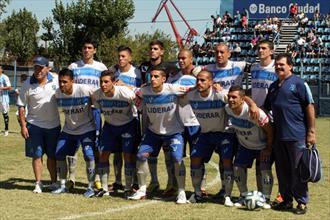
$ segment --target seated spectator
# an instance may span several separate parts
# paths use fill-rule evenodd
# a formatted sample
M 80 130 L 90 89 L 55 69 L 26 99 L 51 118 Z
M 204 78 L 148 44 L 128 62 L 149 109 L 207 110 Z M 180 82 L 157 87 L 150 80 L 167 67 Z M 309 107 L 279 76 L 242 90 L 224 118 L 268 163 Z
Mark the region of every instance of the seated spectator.
M 296 21 L 296 17 L 298 12 L 298 6 L 296 2 L 295 4 L 293 4 L 291 5 L 289 10 L 290 14 L 290 18 L 292 18 L 292 20 L 295 24 L 297 20 Z
M 242 51 L 242 50 L 239 43 L 237 42 L 235 42 L 233 46 L 232 53 L 234 57 L 238 56 Z

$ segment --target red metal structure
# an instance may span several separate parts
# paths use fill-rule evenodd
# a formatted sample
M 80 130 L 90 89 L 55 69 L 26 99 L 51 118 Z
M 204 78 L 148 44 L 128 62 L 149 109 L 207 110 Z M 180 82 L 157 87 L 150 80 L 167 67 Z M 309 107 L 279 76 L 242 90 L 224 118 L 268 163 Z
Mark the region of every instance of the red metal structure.
M 155 22 L 162 9 L 165 8 L 166 13 L 170 22 L 171 26 L 176 38 L 177 43 L 180 49 L 190 45 L 190 44 L 193 40 L 194 36 L 197 36 L 198 34 L 196 30 L 190 26 L 184 17 L 173 2 L 172 0 L 162 0 L 157 10 L 155 15 L 152 20 L 152 22 Z M 184 37 L 181 37 L 178 31 L 172 16 L 169 9 L 167 5 L 167 4 L 169 1 L 180 16 L 186 25 L 188 29 Z

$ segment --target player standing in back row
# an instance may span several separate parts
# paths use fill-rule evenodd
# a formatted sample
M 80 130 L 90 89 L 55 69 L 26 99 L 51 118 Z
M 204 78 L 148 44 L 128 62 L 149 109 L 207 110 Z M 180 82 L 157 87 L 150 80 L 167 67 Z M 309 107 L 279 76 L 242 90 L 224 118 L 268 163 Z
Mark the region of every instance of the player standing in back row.
M 102 71 L 107 70 L 107 67 L 102 63 L 95 60 L 94 59 L 96 53 L 97 47 L 97 43 L 94 39 L 87 38 L 83 41 L 82 48 L 83 59 L 76 62 L 70 64 L 68 68 L 72 70 L 74 75 L 74 83 L 87 85 L 93 89 L 94 91 L 100 87 L 100 82 L 99 84 L 100 76 Z M 74 187 L 75 179 L 75 171 L 77 163 L 77 159 L 76 155 L 68 157 L 69 173 L 69 180 L 67 184 L 69 189 Z M 100 123 L 96 128 L 97 132 L 99 133 L 101 126 L 101 113 L 98 111 L 93 111 L 94 116 Z M 101 185 L 98 174 L 95 178 L 96 179 L 95 186 L 97 189 L 101 189 Z

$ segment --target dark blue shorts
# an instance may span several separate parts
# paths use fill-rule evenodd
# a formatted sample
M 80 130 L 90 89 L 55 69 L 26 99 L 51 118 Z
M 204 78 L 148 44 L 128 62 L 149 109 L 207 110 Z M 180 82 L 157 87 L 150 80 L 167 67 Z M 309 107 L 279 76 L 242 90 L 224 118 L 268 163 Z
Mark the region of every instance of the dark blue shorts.
M 184 144 L 183 138 L 181 133 L 179 133 L 171 135 L 159 135 L 154 133 L 147 129 L 142 139 L 141 144 L 138 151 L 138 158 L 142 158 L 141 155 L 145 154 L 143 153 L 148 153 L 153 156 L 157 157 L 159 153 L 161 147 L 164 146 L 168 147 L 172 157 L 175 161 L 180 162 L 182 162 L 181 161 L 183 157 L 183 142 Z
M 201 133 L 198 138 L 198 139 L 194 145 L 192 150 L 191 157 L 202 157 L 204 162 L 208 162 L 210 159 L 214 150 L 216 153 L 220 154 L 222 159 L 228 159 L 232 160 L 233 154 L 233 142 L 235 137 L 235 133 L 219 132 L 210 132 L 206 133 Z
M 260 161 L 260 154 L 261 150 L 253 150 L 246 148 L 239 144 L 236 156 L 235 157 L 234 167 L 235 166 L 246 168 L 251 168 L 253 164 L 253 162 L 256 158 L 256 163 L 260 165 L 260 169 L 264 170 L 265 169 L 270 169 L 273 162 L 273 160 L 271 157 L 269 161 Z
M 45 152 L 48 158 L 53 159 L 55 159 L 55 155 L 56 145 L 60 132 L 61 128 L 60 126 L 50 129 L 45 129 L 29 123 L 27 123 L 27 128 L 29 133 L 29 137 L 25 140 L 25 154 L 27 157 L 36 158 L 41 158 Z
M 78 149 L 81 144 L 82 148 L 82 149 L 84 156 L 85 161 L 92 161 L 95 159 L 94 156 L 95 145 L 96 133 L 95 131 L 91 131 L 80 135 L 73 135 L 63 132 L 61 132 L 60 136 L 57 143 L 56 152 L 56 159 L 59 160 L 65 160 L 66 156 L 74 156 Z
M 110 152 L 114 153 L 119 152 L 130 153 L 135 154 L 137 151 L 137 147 L 140 141 L 140 136 L 138 126 L 139 128 L 139 120 L 133 119 L 132 121 L 124 125 L 120 126 L 116 126 L 105 123 L 102 130 L 99 149 L 100 152 Z

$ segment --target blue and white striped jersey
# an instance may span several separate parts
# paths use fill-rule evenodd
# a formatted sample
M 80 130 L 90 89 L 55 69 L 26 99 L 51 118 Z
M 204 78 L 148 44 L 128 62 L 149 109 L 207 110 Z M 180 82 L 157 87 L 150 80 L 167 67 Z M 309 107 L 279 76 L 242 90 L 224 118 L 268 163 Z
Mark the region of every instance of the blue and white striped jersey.
M 6 87 L 11 86 L 11 84 L 8 76 L 2 73 L 1 75 L 0 73 L 0 88 L 2 87 Z M 4 103 L 9 104 L 9 90 L 0 90 L 0 103 Z
M 140 70 L 137 68 L 133 66 L 132 65 L 128 72 L 121 72 L 118 68 L 115 74 L 116 74 L 116 79 L 117 79 L 130 86 L 139 87 L 140 87 L 142 83 L 141 74 Z
M 85 85 L 75 84 L 74 82 L 73 87 L 73 91 L 71 95 L 67 95 L 61 92 L 60 88 L 56 90 L 56 98 L 58 106 L 63 110 L 65 117 L 65 123 L 63 127 L 63 132 L 73 135 L 79 135 L 95 130 L 95 124 L 91 108 L 92 103 L 91 98 L 93 91 L 92 87 Z

